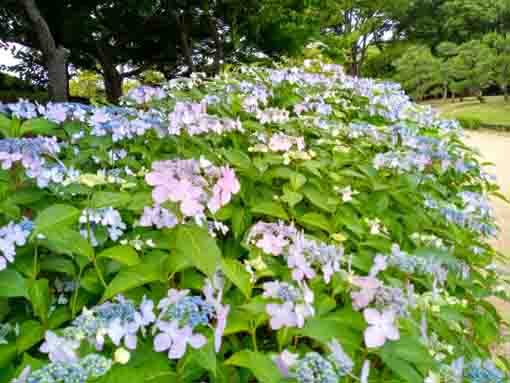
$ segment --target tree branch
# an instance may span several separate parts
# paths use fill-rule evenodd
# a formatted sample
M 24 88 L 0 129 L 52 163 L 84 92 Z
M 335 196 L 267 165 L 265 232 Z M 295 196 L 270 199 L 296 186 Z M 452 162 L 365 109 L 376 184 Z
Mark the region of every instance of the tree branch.
M 52 34 L 46 21 L 40 12 L 38 7 L 34 0 L 20 0 L 36 32 L 37 37 L 39 41 L 40 47 L 44 55 L 49 56 L 53 55 L 57 48 L 55 41 Z

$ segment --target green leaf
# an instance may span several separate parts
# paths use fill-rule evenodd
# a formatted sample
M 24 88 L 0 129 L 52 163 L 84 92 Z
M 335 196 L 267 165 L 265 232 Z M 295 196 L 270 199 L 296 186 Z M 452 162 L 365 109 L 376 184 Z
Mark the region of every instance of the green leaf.
M 378 354 L 381 358 L 385 365 L 389 367 L 394 373 L 403 379 L 407 382 L 412 383 L 423 383 L 424 379 L 411 364 L 403 359 L 397 357 L 388 352 L 383 349 Z
M 425 346 L 421 343 L 419 339 L 411 336 L 402 336 L 398 341 L 386 342 L 384 346 L 381 350 L 382 352 L 405 361 L 424 368 L 425 369 L 432 369 L 436 364 L 436 363 Z
M 304 226 L 308 226 L 314 229 L 320 229 L 325 231 L 329 233 L 329 234 L 333 233 L 333 230 L 328 219 L 323 215 L 319 213 L 307 213 L 297 219 Z
M 212 276 L 215 272 L 221 261 L 221 253 L 214 239 L 209 234 L 207 230 L 195 225 L 181 225 L 177 227 L 175 235 L 176 241 L 176 250 L 181 253 L 186 254 L 191 258 L 192 262 L 197 268 L 208 276 Z
M 44 233 L 45 234 L 54 229 L 58 231 L 64 227 L 62 226 L 68 226 L 74 223 L 76 223 L 81 213 L 77 208 L 69 205 L 56 204 L 47 208 L 38 214 L 34 222 L 34 230 L 33 235 L 40 233 Z
M 57 123 L 49 121 L 45 119 L 40 118 L 32 119 L 26 121 L 21 125 L 20 132 L 20 137 L 28 134 L 35 135 L 53 135 L 55 131 L 59 126 Z
M 102 298 L 103 302 L 117 295 L 152 282 L 160 281 L 162 282 L 166 282 L 166 273 L 164 264 L 167 260 L 166 257 L 163 259 L 154 259 L 147 263 L 142 262 L 142 263 L 125 269 L 120 271 L 108 286 Z
M 334 320 L 319 318 L 310 318 L 305 321 L 304 327 L 300 329 L 296 329 L 295 332 L 301 336 L 309 337 L 325 345 L 334 337 L 338 338 L 342 344 L 352 350 L 360 346 L 361 340 L 361 333 L 350 330 L 351 331 L 346 331 L 344 326 L 340 323 Z
M 224 150 L 224 154 L 228 162 L 233 165 L 233 166 L 242 170 L 247 170 L 253 167 L 251 160 L 249 156 L 243 152 L 239 150 L 232 149 L 230 150 Z
M 205 346 L 197 350 L 192 350 L 192 358 L 199 366 L 212 373 L 213 376 L 216 376 L 217 372 L 217 368 L 216 353 L 214 347 L 214 342 L 210 338 Z
M 44 337 L 44 328 L 38 321 L 31 320 L 21 324 L 20 329 L 20 334 L 16 340 L 16 345 L 19 353 L 24 352 L 32 347 L 36 344 L 40 342 Z
M 46 323 L 48 319 L 48 313 L 50 305 L 50 300 L 49 281 L 46 279 L 38 279 L 40 280 L 33 281 L 29 283 L 28 292 L 29 299 L 32 304 L 34 311 L 35 315 L 40 318 L 43 323 Z
M 232 217 L 232 228 L 234 236 L 237 239 L 241 238 L 246 230 L 249 226 L 251 222 L 251 214 L 248 210 L 244 208 L 239 206 L 235 206 L 233 210 Z
M 104 192 L 100 191 L 102 192 L 97 192 L 93 194 L 91 201 L 91 205 L 95 208 L 101 208 L 108 207 L 119 208 L 124 207 L 130 202 L 131 198 L 130 194 L 126 192 Z
M 269 201 L 271 202 L 262 202 L 252 207 L 251 212 L 257 215 L 265 215 L 278 218 L 285 220 L 288 220 L 289 218 L 287 213 L 281 204 L 275 202 Z
M 66 227 L 61 227 L 48 230 L 42 233 L 46 236 L 46 245 L 53 250 L 59 253 L 77 255 L 92 259 L 94 256 L 94 250 L 88 241 L 88 240 L 81 236 L 81 234 L 73 230 Z
M 26 287 L 24 278 L 16 271 L 11 269 L 6 269 L 0 272 L 0 297 L 12 298 L 13 297 L 27 297 L 28 293 Z
M 243 350 L 235 354 L 226 361 L 225 362 L 226 365 L 232 365 L 250 369 L 260 383 L 278 383 L 282 378 L 282 377 L 276 365 L 269 356 L 261 353 L 247 350 Z
M 241 263 L 233 259 L 228 258 L 224 258 L 222 261 L 222 270 L 229 280 L 231 280 L 234 285 L 240 289 L 247 299 L 250 299 L 252 287 L 249 273 L 245 269 Z
M 52 254 L 44 258 L 39 264 L 42 271 L 45 271 L 63 273 L 72 276 L 76 276 L 76 269 L 73 261 L 69 259 L 64 256 L 61 256 L 56 254 Z
M 10 138 L 12 137 L 11 132 L 11 125 L 12 121 L 4 115 L 0 113 L 0 132 L 4 138 Z
M 7 366 L 11 361 L 15 359 L 17 355 L 17 351 L 16 346 L 13 342 L 8 344 L 0 344 L 0 368 L 3 368 Z
M 120 246 L 115 246 L 107 249 L 103 251 L 96 256 L 99 258 L 107 258 L 112 259 L 122 264 L 129 266 L 133 266 L 141 262 L 137 253 L 131 246 L 123 245 L 118 245 Z
M 306 198 L 314 205 L 320 209 L 332 213 L 336 210 L 336 206 L 337 206 L 339 202 L 338 197 L 333 197 L 328 195 L 328 193 L 325 193 L 310 185 L 306 185 L 302 190 Z

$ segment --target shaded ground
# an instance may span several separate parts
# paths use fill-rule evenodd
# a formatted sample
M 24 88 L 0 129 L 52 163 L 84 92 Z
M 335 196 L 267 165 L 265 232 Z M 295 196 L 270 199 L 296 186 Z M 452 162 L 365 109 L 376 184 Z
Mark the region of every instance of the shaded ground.
M 510 103 L 505 103 L 502 96 L 494 96 L 490 97 L 485 97 L 486 103 L 480 103 L 476 98 L 467 98 L 462 102 L 451 102 L 449 99 L 446 103 L 440 100 L 435 100 L 427 102 L 432 105 L 446 118 L 460 118 L 477 119 L 486 124 L 495 125 L 510 125 Z

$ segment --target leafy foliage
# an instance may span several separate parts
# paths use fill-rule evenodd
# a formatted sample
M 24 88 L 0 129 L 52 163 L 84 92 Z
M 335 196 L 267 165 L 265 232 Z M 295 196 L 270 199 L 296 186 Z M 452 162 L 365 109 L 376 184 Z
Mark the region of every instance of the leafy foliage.
M 481 166 L 475 153 L 460 141 L 458 122 L 439 120 L 430 109 L 413 104 L 396 84 L 346 76 L 340 66 L 310 60 L 292 67 L 233 67 L 213 79 L 200 76 L 170 81 L 163 88 L 143 87 L 131 90 L 121 107 L 94 107 L 72 103 L 50 104 L 39 108 L 25 101 L 1 106 L 0 175 L 0 308 L 1 326 L 0 375 L 9 379 L 18 376 L 20 381 L 64 381 L 78 375 L 83 381 L 212 382 L 339 382 L 360 376 L 363 382 L 394 381 L 421 382 L 430 374 L 458 375 L 462 356 L 470 374 L 483 369 L 497 375 L 499 369 L 476 358 L 489 358 L 492 343 L 497 341 L 501 319 L 485 297 L 503 294 L 491 262 L 497 254 L 486 241 L 496 230 L 486 198 L 498 190 Z M 431 61 L 430 51 L 416 52 Z

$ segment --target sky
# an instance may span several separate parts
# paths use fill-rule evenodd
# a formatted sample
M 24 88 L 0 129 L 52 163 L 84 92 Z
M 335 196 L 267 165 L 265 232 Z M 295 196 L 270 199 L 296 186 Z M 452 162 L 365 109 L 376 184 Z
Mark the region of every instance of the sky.
M 13 65 L 17 63 L 18 61 L 12 55 L 10 51 L 11 50 L 0 48 L 0 66 L 3 65 Z

